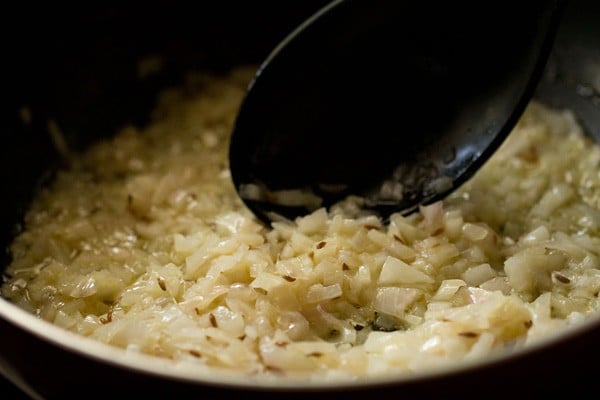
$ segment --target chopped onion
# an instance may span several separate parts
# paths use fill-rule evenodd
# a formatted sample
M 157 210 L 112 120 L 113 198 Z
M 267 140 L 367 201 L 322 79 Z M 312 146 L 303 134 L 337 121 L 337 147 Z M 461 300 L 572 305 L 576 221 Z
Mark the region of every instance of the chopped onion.
M 400 318 L 404 316 L 406 310 L 422 293 L 420 290 L 411 288 L 387 287 L 378 289 L 374 302 L 374 308 L 379 312 L 395 316 Z
M 306 295 L 306 301 L 310 303 L 315 303 L 324 301 L 336 298 L 341 296 L 343 292 L 341 287 L 338 283 L 328 286 L 324 286 L 319 283 L 310 287 Z
M 434 281 L 430 276 L 419 270 L 392 256 L 388 256 L 382 267 L 378 282 L 380 284 L 424 284 L 433 283 Z

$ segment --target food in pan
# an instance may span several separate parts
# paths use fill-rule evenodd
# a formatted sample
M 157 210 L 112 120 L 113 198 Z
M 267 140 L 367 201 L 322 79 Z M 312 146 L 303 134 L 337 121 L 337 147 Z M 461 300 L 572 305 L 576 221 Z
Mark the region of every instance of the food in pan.
M 57 171 L 52 184 L 39 191 L 26 215 L 23 228 L 10 247 L 12 262 L 5 271 L 1 295 L 33 314 L 73 332 L 113 345 L 186 363 L 253 376 L 299 377 L 311 380 L 336 380 L 375 376 L 409 374 L 518 349 L 558 333 L 595 315 L 600 305 L 600 147 L 587 137 L 569 110 L 553 110 L 533 100 L 506 142 L 471 180 L 443 201 L 422 207 L 409 216 L 393 215 L 388 224 L 361 210 L 359 198 L 351 197 L 328 210 L 320 209 L 298 219 L 264 225 L 245 208 L 232 185 L 227 164 L 228 136 L 253 68 L 240 68 L 225 76 L 197 74 L 185 86 L 164 91 L 147 127 L 128 126 L 80 154 L 70 154 L 68 167 Z

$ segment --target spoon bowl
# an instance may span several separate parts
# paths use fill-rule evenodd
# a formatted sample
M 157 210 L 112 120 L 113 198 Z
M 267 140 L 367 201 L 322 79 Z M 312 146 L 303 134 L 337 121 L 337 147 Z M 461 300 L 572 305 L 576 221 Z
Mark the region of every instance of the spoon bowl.
M 550 51 L 562 7 L 560 1 L 447 2 L 433 5 L 423 2 L 401 2 L 390 0 L 340 0 L 332 2 L 303 23 L 277 46 L 260 67 L 239 110 L 230 144 L 230 167 L 235 186 L 246 205 L 264 222 L 303 215 L 319 207 L 328 207 L 352 194 L 358 198 L 361 206 L 385 218 L 394 212 L 408 213 L 444 197 L 470 178 L 498 147 L 513 128 L 531 98 Z

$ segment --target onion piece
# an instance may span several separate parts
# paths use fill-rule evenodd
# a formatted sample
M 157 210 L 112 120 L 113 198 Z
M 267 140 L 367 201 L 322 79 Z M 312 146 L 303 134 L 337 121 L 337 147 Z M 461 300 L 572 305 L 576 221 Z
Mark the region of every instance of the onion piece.
M 421 271 L 392 256 L 388 256 L 381 270 L 378 282 L 380 284 L 426 284 L 434 282 L 433 278 Z
M 374 307 L 376 311 L 401 318 L 403 317 L 407 309 L 421 294 L 420 290 L 413 288 L 387 287 L 378 289 L 374 302 Z

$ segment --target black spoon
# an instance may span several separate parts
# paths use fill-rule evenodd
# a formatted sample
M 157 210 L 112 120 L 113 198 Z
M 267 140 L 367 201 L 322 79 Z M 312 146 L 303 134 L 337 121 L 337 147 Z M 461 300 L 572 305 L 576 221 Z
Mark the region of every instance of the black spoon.
M 514 126 L 532 96 L 550 51 L 562 9 L 562 2 L 545 0 L 480 2 L 458 1 L 433 3 L 386 0 L 342 0 L 333 2 L 316 13 L 287 37 L 261 65 L 239 110 L 231 139 L 229 159 L 233 182 L 244 202 L 258 217 L 267 222 L 282 217 L 293 218 L 323 206 L 327 207 L 349 195 L 357 195 L 364 199 L 363 207 L 385 218 L 394 212 L 411 213 L 421 205 L 441 199 L 470 178 L 499 146 Z

